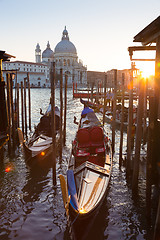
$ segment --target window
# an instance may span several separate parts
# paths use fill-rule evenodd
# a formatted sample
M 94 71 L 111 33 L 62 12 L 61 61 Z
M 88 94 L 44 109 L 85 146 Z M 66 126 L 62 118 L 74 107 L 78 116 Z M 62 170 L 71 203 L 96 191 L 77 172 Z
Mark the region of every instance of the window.
M 67 65 L 70 66 L 70 60 L 68 58 L 67 63 Z

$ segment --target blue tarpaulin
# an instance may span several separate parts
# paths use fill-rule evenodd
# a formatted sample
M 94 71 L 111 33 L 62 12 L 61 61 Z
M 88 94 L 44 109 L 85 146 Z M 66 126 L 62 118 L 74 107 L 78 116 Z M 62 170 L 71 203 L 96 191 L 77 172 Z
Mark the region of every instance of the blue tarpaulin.
M 85 107 L 82 112 L 81 115 L 84 115 L 88 113 L 93 112 L 93 110 L 91 108 L 87 107 Z
M 74 207 L 77 211 L 79 207 L 77 195 L 75 183 L 73 170 L 68 170 L 67 173 L 67 178 L 68 188 L 68 192 L 71 197 L 71 198 L 70 202 L 73 207 Z

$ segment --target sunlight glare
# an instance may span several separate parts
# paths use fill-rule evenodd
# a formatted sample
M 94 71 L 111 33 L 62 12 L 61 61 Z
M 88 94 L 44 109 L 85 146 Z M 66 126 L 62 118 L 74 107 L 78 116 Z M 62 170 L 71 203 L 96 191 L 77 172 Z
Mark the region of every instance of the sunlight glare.
M 141 76 L 144 78 L 149 78 L 149 77 L 154 75 L 155 73 L 155 65 L 153 63 L 149 62 L 144 62 L 143 65 L 142 63 L 140 67 L 139 65 L 139 69 L 141 73 Z

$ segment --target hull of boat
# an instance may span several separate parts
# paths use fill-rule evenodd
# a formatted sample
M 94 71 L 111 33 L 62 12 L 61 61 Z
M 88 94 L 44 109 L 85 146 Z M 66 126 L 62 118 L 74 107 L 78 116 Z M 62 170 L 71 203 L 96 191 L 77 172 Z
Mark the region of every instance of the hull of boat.
M 75 183 L 77 191 L 77 196 L 79 205 L 79 209 L 77 211 L 71 201 L 69 206 L 70 222 L 70 226 L 72 230 L 72 234 L 75 238 L 73 239 L 82 240 L 88 239 L 91 232 L 92 227 L 102 205 L 107 194 L 111 174 L 112 164 L 112 160 L 110 155 L 108 154 L 105 161 L 104 168 L 88 161 L 81 164 L 81 165 L 74 169 L 74 175 Z M 71 162 L 70 161 L 72 167 L 72 160 Z
M 32 143 L 34 144 L 30 146 L 30 145 L 24 142 L 23 146 L 25 155 L 26 163 L 31 167 L 38 166 L 42 168 L 47 167 L 51 167 L 51 163 L 53 151 L 52 143 L 51 142 L 51 137 L 49 140 L 49 144 L 44 146 L 43 146 L 39 146 L 38 143 Z M 44 143 L 42 142 L 41 142 L 41 145 Z

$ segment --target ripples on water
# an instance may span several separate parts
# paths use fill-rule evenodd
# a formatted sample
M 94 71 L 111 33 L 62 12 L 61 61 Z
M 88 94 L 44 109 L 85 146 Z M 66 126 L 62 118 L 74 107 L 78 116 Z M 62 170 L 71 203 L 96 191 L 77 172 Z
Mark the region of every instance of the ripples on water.
M 12 158 L 5 157 L 4 164 L 1 164 L 0 181 L 0 239 L 5 240 L 9 239 L 24 240 L 48 240 L 55 239 L 59 240 L 63 239 L 68 240 L 68 235 L 66 229 L 66 220 L 59 180 L 57 176 L 57 189 L 52 188 L 52 170 L 41 171 L 37 169 L 32 170 L 27 167 L 21 149 L 16 149 L 16 157 Z M 119 170 L 118 160 L 118 154 L 115 154 L 114 159 L 112 175 L 108 194 L 97 218 L 93 228 L 92 240 L 97 240 L 106 239 L 110 240 L 141 239 L 150 239 L 148 235 L 144 217 L 144 192 L 142 191 L 141 199 L 137 204 L 133 201 L 131 191 L 128 187 L 125 176 L 125 169 Z M 76 116 L 78 121 L 80 118 L 80 114 L 83 107 L 78 99 L 72 99 L 72 92 L 71 88 L 68 92 L 67 127 L 66 146 L 63 150 L 63 160 L 61 165 L 57 162 L 57 175 L 66 173 L 67 165 L 67 160 L 70 155 L 71 141 L 72 141 L 78 127 L 73 122 L 73 116 Z M 38 123 L 40 117 L 39 108 L 41 107 L 44 113 L 48 106 L 50 95 L 50 89 L 31 89 L 32 111 L 32 126 Z M 116 152 L 119 152 L 119 133 L 117 130 L 116 135 Z M 5 168 L 9 163 L 13 170 L 5 173 Z M 56 94 L 56 104 L 59 105 L 59 93 L 57 89 Z M 106 124 L 105 129 L 111 134 L 110 126 Z M 126 149 L 126 140 L 124 140 L 124 146 L 123 153 Z M 126 139 L 126 134 L 123 138 Z

